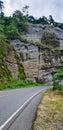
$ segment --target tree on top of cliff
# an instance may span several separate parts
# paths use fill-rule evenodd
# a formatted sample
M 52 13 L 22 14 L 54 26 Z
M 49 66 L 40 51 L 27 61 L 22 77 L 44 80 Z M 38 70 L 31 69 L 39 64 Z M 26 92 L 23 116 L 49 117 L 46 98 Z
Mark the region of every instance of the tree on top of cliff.
M 52 15 L 49 15 L 49 20 L 50 24 L 54 25 L 55 23 L 53 18 Z
M 0 0 L 0 16 L 3 12 L 3 7 L 4 9 L 3 1 Z
M 38 25 L 39 23 L 44 25 L 46 24 L 49 24 L 48 21 L 47 17 L 43 16 L 44 17 L 40 17 L 37 21 Z
M 26 17 L 28 17 L 29 11 L 28 13 L 29 6 L 27 5 L 25 5 L 22 9 L 23 12 Z
M 13 18 L 17 18 L 22 19 L 23 15 L 23 13 L 21 11 L 17 10 L 15 12 L 14 10 L 13 17 Z

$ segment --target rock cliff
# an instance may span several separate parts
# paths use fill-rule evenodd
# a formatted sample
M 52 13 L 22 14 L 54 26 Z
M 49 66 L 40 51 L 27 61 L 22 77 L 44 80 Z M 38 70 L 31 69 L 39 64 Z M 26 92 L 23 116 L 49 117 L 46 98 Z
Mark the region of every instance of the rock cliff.
M 63 49 L 63 32 L 60 28 L 54 27 L 50 25 L 42 26 L 44 25 L 35 25 L 37 24 L 33 25 L 35 24 L 30 24 L 28 28 L 28 29 L 27 33 L 23 35 L 23 36 L 29 40 L 37 41 L 41 41 L 42 36 L 43 32 L 44 31 L 53 32 L 57 35 L 60 42 L 60 49 Z
M 18 68 L 17 60 L 16 59 L 14 55 L 14 51 L 12 50 L 13 51 L 9 51 L 7 56 L 5 58 L 5 62 L 8 68 L 11 72 L 13 78 L 17 78 L 19 73 Z
M 61 66 L 61 62 L 63 62 L 63 56 L 62 58 L 58 52 L 58 50 L 54 51 L 51 48 L 44 46 L 37 45 L 33 43 L 33 41 L 35 42 L 39 41 L 40 43 L 42 36 L 42 34 L 44 30 L 51 32 L 54 32 L 58 37 L 60 45 L 59 43 L 59 49 L 62 49 L 63 47 L 63 31 L 58 28 L 55 28 L 51 26 L 34 25 L 29 25 L 28 32 L 25 34 L 23 34 L 23 37 L 31 41 L 29 42 L 31 43 L 21 42 L 20 40 L 16 39 L 11 41 L 11 44 L 14 48 L 18 54 L 20 58 L 20 61 L 24 68 L 24 71 L 26 75 L 26 80 L 35 82 L 38 81 L 36 82 L 47 83 L 52 83 L 53 78 L 53 74 L 57 72 L 58 71 L 60 66 Z

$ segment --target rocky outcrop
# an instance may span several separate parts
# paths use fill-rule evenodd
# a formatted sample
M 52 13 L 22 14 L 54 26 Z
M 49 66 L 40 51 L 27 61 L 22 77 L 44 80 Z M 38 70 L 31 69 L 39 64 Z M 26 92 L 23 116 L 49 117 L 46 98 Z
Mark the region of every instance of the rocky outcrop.
M 28 40 L 37 41 L 41 41 L 42 35 L 44 30 L 45 31 L 52 32 L 56 34 L 57 35 L 60 42 L 60 48 L 62 51 L 63 47 L 63 30 L 62 30 L 59 28 L 54 27 L 51 25 L 48 26 L 47 24 L 47 26 L 43 25 L 35 25 L 37 24 L 33 25 L 35 24 L 30 24 L 28 30 L 28 32 L 22 36 L 28 39 Z
M 53 72 L 54 73 L 56 73 L 58 70 L 59 65 L 60 67 L 60 55 L 59 57 L 58 53 L 52 51 L 48 48 L 46 48 L 42 47 L 42 48 L 39 46 L 35 45 L 31 43 L 31 44 L 24 43 L 20 41 L 17 39 L 12 41 L 11 42 L 11 43 L 19 55 L 20 56 L 20 60 L 23 66 L 24 66 L 24 70 L 28 81 L 31 81 L 36 82 L 36 81 L 44 83 L 51 83 L 52 81 Z
M 11 40 L 11 44 L 14 48 L 18 54 L 20 58 L 20 61 L 24 68 L 24 71 L 26 75 L 26 80 L 35 82 L 38 81 L 36 82 L 47 83 L 52 83 L 53 78 L 53 74 L 57 72 L 59 70 L 59 66 L 61 66 L 61 62 L 63 62 L 63 56 L 61 57 L 56 49 L 56 51 L 55 51 L 50 48 L 49 48 L 45 46 L 40 47 L 39 45 L 33 44 L 33 40 L 34 42 L 36 41 L 40 42 L 42 37 L 43 31 L 46 31 L 55 33 L 57 35 L 59 42 L 60 46 L 59 44 L 59 49 L 61 49 L 62 51 L 63 45 L 63 31 L 61 29 L 52 27 L 53 26 L 49 26 L 35 25 L 31 25 L 33 24 L 29 25 L 28 32 L 26 34 L 22 34 L 24 35 L 22 36 L 28 40 L 30 40 L 30 43 L 26 43 L 19 41 L 21 40 L 16 39 L 12 41 Z
M 40 41 L 42 36 L 42 32 L 43 30 L 42 25 L 38 25 L 30 24 L 28 28 L 28 30 L 24 35 L 23 33 L 23 37 L 24 37 L 29 40 L 38 41 Z
M 5 62 L 8 68 L 11 72 L 11 74 L 13 78 L 17 78 L 18 74 L 19 74 L 17 61 L 15 57 L 14 56 L 14 51 L 9 51 L 7 56 L 5 58 Z

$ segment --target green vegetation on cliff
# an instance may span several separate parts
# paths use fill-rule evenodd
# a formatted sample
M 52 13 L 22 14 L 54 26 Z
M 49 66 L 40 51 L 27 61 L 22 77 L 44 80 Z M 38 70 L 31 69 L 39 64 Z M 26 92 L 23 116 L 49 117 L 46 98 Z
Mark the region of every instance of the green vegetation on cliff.
M 9 84 L 12 84 L 12 82 L 16 81 L 18 85 L 18 82 L 20 82 L 20 85 L 22 81 L 25 81 L 26 76 L 24 72 L 24 69 L 20 62 L 20 60 L 14 49 L 11 47 L 10 42 L 10 41 L 15 39 L 19 39 L 24 42 L 27 43 L 31 43 L 43 48 L 43 49 L 47 49 L 52 51 L 55 52 L 55 51 L 58 52 L 59 42 L 55 34 L 49 33 L 44 32 L 43 35 L 41 42 L 38 42 L 30 41 L 27 39 L 22 37 L 21 34 L 26 33 L 28 26 L 28 22 L 32 23 L 31 22 L 31 20 L 34 19 L 34 24 L 39 24 L 46 25 L 47 23 L 47 26 L 53 24 L 54 27 L 55 25 L 55 23 L 51 15 L 49 18 L 49 22 L 48 23 L 48 19 L 45 17 L 37 19 L 37 20 L 32 17 L 30 17 L 26 15 L 24 15 L 21 11 L 17 10 L 13 13 L 13 15 L 8 17 L 3 15 L 5 14 L 1 11 L 0 16 L 0 84 L 5 82 L 7 87 L 7 82 L 9 82 Z M 18 65 L 18 70 L 19 72 L 17 77 L 18 81 L 15 79 L 12 80 L 12 74 L 8 68 L 8 67 L 5 61 L 6 56 L 9 54 L 9 51 L 14 51 L 16 61 L 17 67 Z M 12 85 L 10 86 L 8 85 L 11 89 L 12 87 Z M 27 82 L 24 82 L 24 87 L 26 83 Z M 2 89 L 6 87 L 4 87 L 0 88 Z M 13 83 L 13 86 L 17 85 L 16 84 L 14 85 Z M 43 27 L 45 27 L 44 25 Z M 3 6 L 2 7 L 3 9 Z
M 10 40 L 15 39 L 17 38 L 21 40 L 22 38 L 21 39 L 21 34 L 22 32 L 26 32 L 27 30 L 27 26 L 28 26 L 26 17 L 19 11 L 17 10 L 14 12 L 12 18 L 11 16 L 9 17 L 3 15 L 5 14 L 1 11 L 3 10 L 1 10 L 0 16 L 0 87 L 1 86 L 1 84 L 4 84 L 9 82 L 10 80 L 11 82 L 12 74 L 10 70 L 9 70 L 5 60 L 7 55 L 8 55 L 9 52 L 13 50 L 14 51 L 15 55 L 15 57 L 16 61 L 17 61 L 19 74 L 18 75 L 18 79 L 25 80 L 25 76 L 23 68 L 23 67 L 20 63 L 19 64 L 17 60 L 18 58 L 16 57 L 17 55 L 15 52 L 15 50 L 11 47 L 10 42 Z M 3 88 L 3 85 L 2 88 L 0 88 L 1 89 L 4 89 Z M 3 6 L 3 2 L 2 5 L 0 6 Z M 3 8 L 0 8 L 0 10 L 1 9 Z
M 59 72 L 54 75 L 53 80 L 53 90 L 58 90 L 63 91 L 63 70 L 60 70 Z
M 10 44 L 8 43 L 3 35 L 0 35 L 0 59 L 2 59 L 7 55 L 9 50 L 11 50 Z
M 20 11 L 16 10 L 13 14 L 12 18 L 10 15 L 10 17 L 4 16 L 2 17 L 0 14 L 0 35 L 4 35 L 6 38 L 7 39 L 11 40 L 12 39 L 19 38 L 21 33 L 24 31 L 26 32 L 27 30 L 27 26 L 28 26 L 26 17 L 24 16 L 23 15 Z
M 12 48 L 10 44 L 4 36 L 1 36 L 0 39 L 0 90 L 12 89 L 24 87 L 27 87 L 40 86 L 40 84 L 30 82 L 26 82 L 25 80 L 26 76 L 24 72 L 24 69 L 20 62 L 19 56 L 17 55 L 16 51 Z M 10 51 L 14 51 L 14 56 L 17 62 L 18 68 L 19 73 L 18 74 L 17 79 L 13 78 L 12 75 L 11 71 L 9 70 L 7 65 L 6 62 L 7 59 L 6 59 Z M 11 64 L 11 63 L 12 62 L 8 63 Z
M 0 83 L 7 82 L 7 80 L 9 80 L 11 76 L 11 72 L 10 71 L 7 67 L 6 63 L 5 62 L 5 58 L 9 51 L 10 50 L 11 50 L 10 44 L 6 42 L 6 39 L 0 36 Z

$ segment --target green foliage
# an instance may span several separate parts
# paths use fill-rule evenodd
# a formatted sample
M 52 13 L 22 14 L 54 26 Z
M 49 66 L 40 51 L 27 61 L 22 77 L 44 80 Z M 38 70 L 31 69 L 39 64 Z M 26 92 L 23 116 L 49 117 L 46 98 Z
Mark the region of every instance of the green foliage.
M 6 39 L 4 35 L 0 35 L 0 83 L 6 82 L 10 79 L 11 75 L 11 73 L 8 69 L 6 64 L 4 58 L 8 53 L 11 49 L 11 48 L 8 42 L 6 42 Z
M 29 7 L 30 6 L 26 5 L 22 8 L 22 10 L 25 16 L 28 16 L 28 11 Z
M 59 24 L 58 22 L 58 27 L 61 28 L 63 31 L 63 23 L 61 23 Z
M 50 24 L 53 24 L 54 26 L 55 23 L 53 18 L 52 15 L 49 15 L 49 20 Z
M 25 16 L 23 16 L 23 14 L 18 10 L 16 10 L 13 15 L 13 19 L 14 23 L 18 29 L 19 32 L 26 31 L 27 31 L 27 25 L 28 27 L 27 23 L 27 20 Z
M 3 8 L 4 8 L 3 2 L 4 1 L 0 0 L 0 16 L 3 12 Z
M 0 34 L 6 35 L 5 36 L 6 38 L 10 40 L 13 39 L 19 38 L 22 31 L 23 33 L 23 31 L 26 32 L 27 30 L 27 28 L 28 26 L 26 17 L 24 16 L 23 15 L 19 10 L 16 10 L 13 15 L 12 17 L 4 17 L 6 16 L 2 17 L 0 15 Z
M 17 61 L 19 74 L 18 75 L 18 79 L 26 81 L 25 80 L 26 76 L 25 75 L 24 68 L 22 64 L 20 64 L 20 58 L 18 54 L 17 55 L 16 51 L 14 51 L 14 57 L 15 57 Z
M 14 51 L 14 56 L 17 61 L 18 64 L 20 59 L 19 56 L 16 51 L 15 49 Z M 13 47 L 13 49 L 14 49 L 14 48 Z
M 23 37 L 24 36 L 19 36 L 19 38 L 22 42 L 26 43 L 30 43 L 31 41 Z
M 4 25 L 0 25 L 0 34 L 4 33 Z
M 23 88 L 33 87 L 38 86 L 42 86 L 40 87 L 44 86 L 44 84 L 40 84 L 31 82 L 23 81 L 24 80 L 15 79 L 11 78 L 8 82 L 5 83 L 0 85 L 0 90 L 4 90 L 8 89 L 6 90 L 10 89 Z
M 61 84 L 61 82 L 63 79 L 63 69 L 61 72 L 61 70 L 56 74 L 54 75 L 53 80 L 53 90 L 63 90 L 63 84 Z
M 41 19 L 41 16 L 37 21 L 37 23 L 43 24 L 44 25 L 49 24 L 48 21 L 48 20 L 44 15 Z
M 44 31 L 42 37 L 41 41 L 43 44 L 50 45 L 54 47 L 59 47 L 60 44 L 58 39 L 55 33 L 50 32 L 46 31 Z
M 10 39 L 14 39 L 18 37 L 19 35 L 19 34 L 18 30 L 14 24 L 10 24 L 6 29 L 7 29 L 6 34 L 7 38 Z
M 25 80 L 26 76 L 25 75 L 23 66 L 19 64 L 18 66 L 19 72 L 18 78 L 21 80 Z
M 60 50 L 60 54 L 63 55 L 63 50 Z
M 10 48 L 9 44 L 5 42 L 7 41 L 3 40 L 4 39 L 5 39 L 4 35 L 1 35 L 0 38 L 0 59 L 1 59 L 5 58 L 3 57 L 7 55 L 8 51 Z
M 10 81 L 11 73 L 7 67 L 7 66 L 1 59 L 0 62 L 0 85 L 2 83 L 6 83 L 9 79 Z

